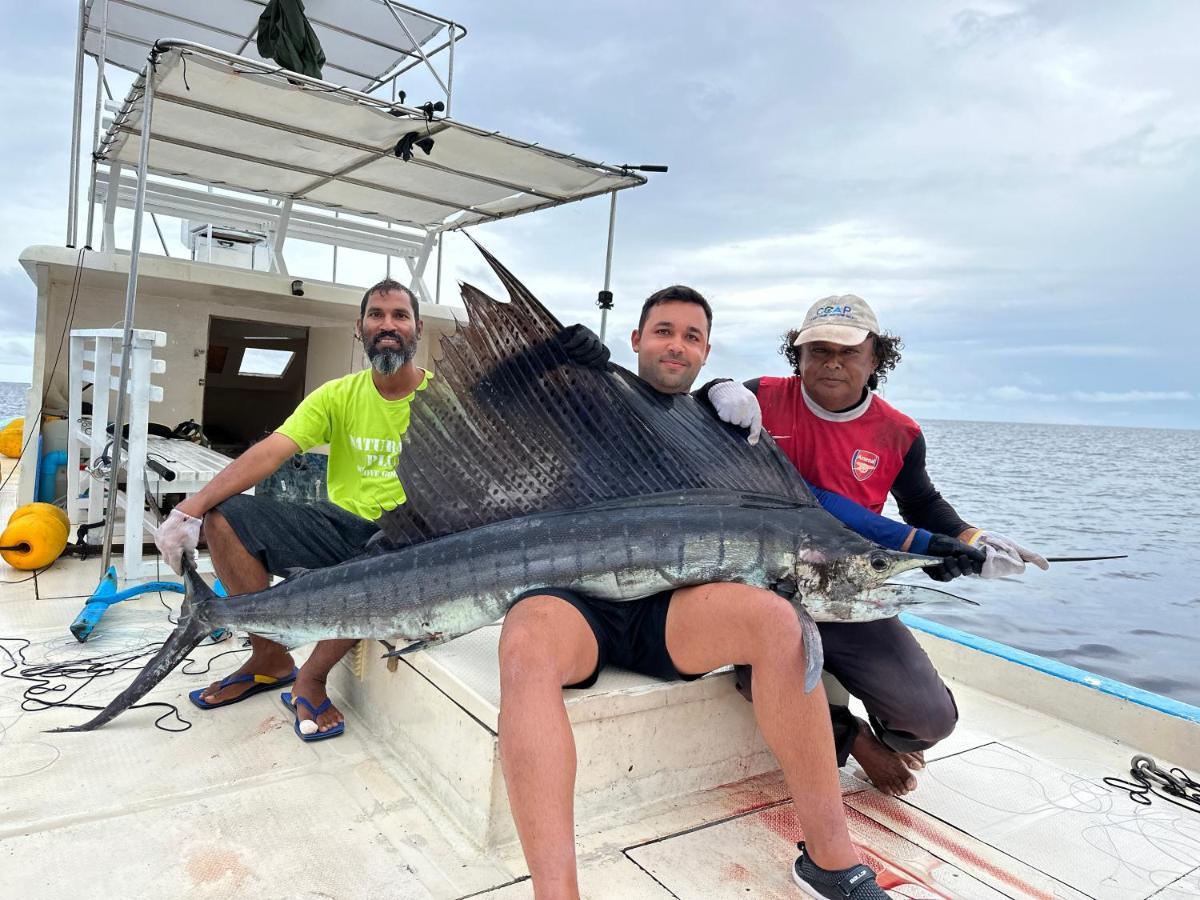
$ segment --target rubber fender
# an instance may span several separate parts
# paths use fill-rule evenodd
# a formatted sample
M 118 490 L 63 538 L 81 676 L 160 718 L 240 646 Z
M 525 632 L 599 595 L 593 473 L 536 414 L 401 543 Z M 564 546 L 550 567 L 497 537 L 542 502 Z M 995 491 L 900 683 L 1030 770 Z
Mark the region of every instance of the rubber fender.
M 0 454 L 10 458 L 16 458 L 20 456 L 23 437 L 24 418 L 15 418 L 0 431 Z

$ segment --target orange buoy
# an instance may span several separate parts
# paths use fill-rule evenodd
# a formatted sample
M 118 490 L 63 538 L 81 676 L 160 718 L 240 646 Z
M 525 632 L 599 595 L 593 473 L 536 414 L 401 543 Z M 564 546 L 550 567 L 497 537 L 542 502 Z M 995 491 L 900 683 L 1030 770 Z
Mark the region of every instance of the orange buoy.
M 39 503 L 27 505 L 16 510 L 10 518 L 8 525 L 0 536 L 0 556 L 12 567 L 22 570 L 32 570 L 46 567 L 56 560 L 66 548 L 70 528 L 64 513 L 52 504 Z
M 23 437 L 24 418 L 15 418 L 0 430 L 0 454 L 10 458 L 16 458 L 20 457 Z
M 69 532 L 70 524 L 66 512 L 56 504 L 43 502 L 34 502 L 21 507 L 14 511 L 10 518 L 10 523 L 27 515 L 35 514 L 48 515 L 58 520 Z

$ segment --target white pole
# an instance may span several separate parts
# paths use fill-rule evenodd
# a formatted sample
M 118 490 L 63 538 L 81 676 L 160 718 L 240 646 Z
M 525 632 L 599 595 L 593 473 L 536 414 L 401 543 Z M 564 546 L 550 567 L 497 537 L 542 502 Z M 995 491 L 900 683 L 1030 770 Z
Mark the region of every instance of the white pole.
M 437 264 L 436 273 L 435 304 L 440 304 L 440 300 L 442 281 L 442 248 L 444 233 L 439 232 L 437 246 Z
M 451 22 L 449 30 L 448 68 L 446 90 L 446 108 L 445 113 L 448 118 L 451 114 L 451 108 L 453 81 L 456 26 Z
M 109 568 L 117 507 L 117 487 L 119 483 L 124 419 L 126 414 L 133 346 L 134 319 L 140 246 L 145 200 L 154 88 L 153 80 L 158 51 L 152 47 L 145 72 L 145 83 L 137 180 L 128 279 L 126 291 L 122 348 L 122 361 L 115 415 L 108 494 L 102 548 L 101 578 Z M 127 535 L 126 540 L 142 540 L 142 534 Z M 104 428 L 103 423 L 94 423 L 93 427 Z
M 70 157 L 68 212 L 66 239 L 66 247 L 74 247 L 76 242 L 78 190 L 79 147 L 81 126 L 86 0 L 79 0 L 79 21 L 77 39 L 75 76 Z
M 87 224 L 85 246 L 91 249 L 93 236 L 97 172 L 98 163 L 96 157 L 99 151 L 101 116 L 104 100 L 104 84 L 108 13 L 109 9 L 108 0 L 100 0 L 103 4 L 97 62 L 97 72 L 93 129 L 92 154 L 88 197 Z
M 605 269 L 604 284 L 603 291 L 607 294 L 610 290 L 612 261 L 614 240 L 617 194 L 614 190 L 611 195 L 610 215 L 609 220 Z M 608 308 L 602 306 L 600 336 L 601 344 L 605 339 Z

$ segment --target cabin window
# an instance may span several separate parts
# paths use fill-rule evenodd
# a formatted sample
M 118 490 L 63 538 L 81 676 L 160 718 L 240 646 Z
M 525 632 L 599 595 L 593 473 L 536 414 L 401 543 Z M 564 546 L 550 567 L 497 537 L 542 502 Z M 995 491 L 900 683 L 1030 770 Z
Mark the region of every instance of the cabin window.
M 296 354 L 292 351 L 263 349 L 259 348 L 247 348 L 244 352 L 239 370 L 239 375 L 279 378 L 283 376 Z

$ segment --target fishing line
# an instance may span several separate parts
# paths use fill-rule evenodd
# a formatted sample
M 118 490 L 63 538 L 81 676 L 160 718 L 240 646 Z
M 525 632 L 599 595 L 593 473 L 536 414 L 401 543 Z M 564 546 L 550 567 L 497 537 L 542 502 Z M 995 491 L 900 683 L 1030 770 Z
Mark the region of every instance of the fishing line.
M 33 574 L 23 578 L 11 581 L 7 580 L 0 581 L 0 584 L 14 585 L 15 584 L 21 584 L 36 580 L 37 576 L 45 572 L 51 566 L 47 566 L 39 570 L 35 570 Z
M 31 664 L 25 653 L 34 643 L 22 637 L 0 637 L 0 652 L 8 657 L 8 664 L 0 673 L 0 677 L 29 683 L 22 693 L 20 708 L 27 712 L 38 712 L 53 708 L 65 708 L 100 712 L 106 707 L 72 701 L 76 696 L 98 678 L 114 675 L 120 672 L 140 670 L 147 658 L 152 656 L 162 647 L 163 641 L 148 642 L 134 648 L 115 651 L 87 658 L 37 664 Z M 157 707 L 167 710 L 152 723 L 158 729 L 172 734 L 191 729 L 192 723 L 182 717 L 177 706 L 164 700 L 133 704 L 132 709 Z M 224 656 L 245 652 L 250 646 L 246 639 L 243 646 L 216 654 L 206 661 L 203 668 L 188 668 L 200 663 L 188 656 L 181 670 L 186 675 L 206 674 L 216 660 Z M 72 689 L 66 684 L 55 684 L 55 679 L 81 682 Z M 172 717 L 179 727 L 168 727 L 164 722 Z M 4 646 L 8 643 L 20 644 L 16 647 Z
M 1116 838 L 1134 834 L 1153 844 L 1170 858 L 1186 862 L 1194 858 L 1200 844 L 1200 840 L 1178 832 L 1179 826 L 1186 823 L 1163 820 L 1165 812 L 1153 819 L 1146 818 L 1153 813 L 1118 813 L 1110 796 L 1097 781 L 1063 770 L 1059 774 L 1069 796 L 1058 798 L 1050 796 L 1047 784 L 997 750 L 991 753 L 1001 756 L 1006 764 L 988 764 L 980 760 L 977 753 L 971 758 L 959 757 L 971 767 L 1003 775 L 1019 777 L 1028 783 L 1038 801 L 1033 807 L 1014 807 L 1008 804 L 989 802 L 970 792 L 964 792 L 950 779 L 940 777 L 937 770 L 930 768 L 926 776 L 950 792 L 970 802 L 979 803 L 995 811 L 1019 816 L 1058 811 L 1097 817 L 1100 822 L 1082 827 L 1079 835 L 1093 848 L 1117 864 L 1115 871 L 1123 869 L 1141 879 L 1151 878 L 1155 871 L 1126 858 Z M 1162 834 L 1149 834 L 1149 828 L 1174 829 L 1178 839 L 1174 844 Z M 1045 766 L 1043 761 L 1031 756 L 1027 761 L 1031 768 L 1040 771 L 1054 768 Z M 1097 833 L 1104 838 L 1103 845 L 1092 838 Z M 985 755 L 988 748 L 976 748 Z
M 23 692 L 20 707 L 24 712 L 37 712 L 52 708 L 65 708 L 101 712 L 105 707 L 71 701 L 78 693 L 86 688 L 97 678 L 141 668 L 141 662 L 153 654 L 162 646 L 162 642 L 146 644 L 132 650 L 117 651 L 88 658 L 63 662 L 32 664 L 25 658 L 25 651 L 33 645 L 29 639 L 16 637 L 0 637 L 0 650 L 9 658 L 9 665 L 0 673 L 0 677 L 32 683 Z M 130 708 L 164 708 L 168 710 L 152 723 L 160 730 L 175 733 L 191 729 L 192 723 L 182 718 L 177 707 L 172 703 L 154 701 L 134 705 Z M 72 689 L 65 684 L 54 684 L 54 678 L 81 682 Z M 168 727 L 162 723 L 173 716 L 182 727 Z M 3 645 L 8 642 L 15 642 L 21 645 L 13 649 Z M 46 699 L 55 693 L 64 695 L 55 699 Z M 11 674 L 14 669 L 20 670 L 15 674 Z

